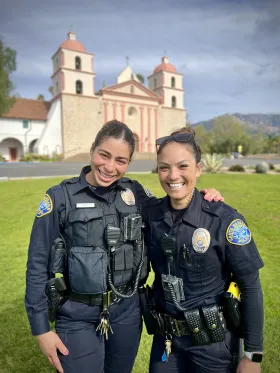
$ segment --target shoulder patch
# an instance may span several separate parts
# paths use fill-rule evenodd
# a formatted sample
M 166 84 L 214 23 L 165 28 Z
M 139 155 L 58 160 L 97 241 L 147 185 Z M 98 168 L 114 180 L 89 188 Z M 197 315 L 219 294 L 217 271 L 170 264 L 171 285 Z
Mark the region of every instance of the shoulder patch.
M 229 225 L 226 232 L 226 237 L 227 241 L 235 245 L 239 245 L 240 246 L 248 244 L 251 240 L 251 233 L 249 229 L 244 222 L 240 219 L 234 219 Z
M 36 217 L 40 218 L 44 216 L 45 215 L 49 214 L 53 209 L 53 203 L 51 197 L 47 194 L 45 194 L 45 195 L 42 201 L 41 201 L 37 210 Z
M 146 194 L 148 197 L 152 197 L 153 195 L 149 189 L 148 188 L 144 188 L 144 190 Z

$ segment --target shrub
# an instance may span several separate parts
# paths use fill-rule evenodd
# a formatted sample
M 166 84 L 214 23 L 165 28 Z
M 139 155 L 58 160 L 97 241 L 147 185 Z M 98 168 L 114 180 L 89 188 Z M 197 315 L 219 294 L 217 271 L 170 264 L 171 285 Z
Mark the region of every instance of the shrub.
M 236 164 L 232 165 L 231 165 L 228 170 L 228 171 L 237 172 L 245 172 L 245 168 L 242 165 Z
M 52 162 L 60 161 L 63 159 L 63 155 L 59 155 L 55 153 L 54 152 L 51 158 L 49 155 L 44 155 L 33 153 L 28 153 L 20 159 L 22 160 L 20 161 L 29 162 L 50 162 L 54 161 Z
M 262 162 L 256 165 L 256 173 L 261 173 L 266 174 L 268 172 L 269 168 L 269 167 L 268 163 L 264 162 Z
M 0 162 L 5 162 L 5 158 L 3 157 L 1 153 L 0 154 Z
M 219 171 L 223 164 L 224 158 L 225 157 L 221 154 L 216 154 L 218 153 L 208 154 L 210 153 L 206 154 L 202 157 L 202 161 L 204 168 L 205 171 L 210 173 L 214 173 L 218 171 Z
M 269 169 L 271 170 L 275 170 L 275 166 L 271 163 L 269 163 Z

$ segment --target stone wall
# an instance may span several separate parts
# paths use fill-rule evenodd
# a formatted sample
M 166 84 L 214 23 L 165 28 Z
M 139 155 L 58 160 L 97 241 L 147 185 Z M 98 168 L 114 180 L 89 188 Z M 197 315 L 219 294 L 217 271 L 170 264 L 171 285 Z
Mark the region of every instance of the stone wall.
M 104 123 L 104 116 L 101 98 L 97 97 L 87 97 L 72 95 L 62 94 L 62 125 L 63 141 L 64 157 L 67 158 L 79 153 L 89 153 L 91 145 L 97 133 Z

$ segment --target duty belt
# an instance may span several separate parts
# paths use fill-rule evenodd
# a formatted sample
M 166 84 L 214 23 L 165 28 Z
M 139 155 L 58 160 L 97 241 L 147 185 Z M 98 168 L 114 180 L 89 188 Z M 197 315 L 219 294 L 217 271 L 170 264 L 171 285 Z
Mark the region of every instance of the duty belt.
M 184 312 L 185 319 L 176 319 L 169 315 L 161 313 L 154 312 L 154 316 L 158 323 L 159 327 L 159 332 L 164 335 L 169 334 L 179 337 L 187 335 L 191 336 L 194 340 L 195 344 L 207 344 L 213 342 L 219 341 L 224 339 L 224 333 L 226 330 L 226 321 L 224 317 L 222 308 L 215 305 L 211 306 Z
M 103 294 L 98 294 L 94 295 L 88 294 L 80 294 L 69 290 L 67 294 L 68 299 L 71 300 L 89 305 L 90 306 L 102 306 L 103 304 Z M 129 283 L 116 287 L 116 290 L 123 293 L 127 293 L 132 292 L 132 283 L 129 282 Z M 109 298 L 110 304 L 112 303 L 116 303 L 120 300 L 112 291 L 108 291 Z

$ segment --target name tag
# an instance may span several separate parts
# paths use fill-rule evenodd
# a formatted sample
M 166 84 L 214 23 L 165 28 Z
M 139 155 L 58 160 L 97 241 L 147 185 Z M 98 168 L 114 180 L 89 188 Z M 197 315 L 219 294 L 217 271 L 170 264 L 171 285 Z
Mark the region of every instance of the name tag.
M 76 203 L 76 208 L 95 208 L 95 203 Z

